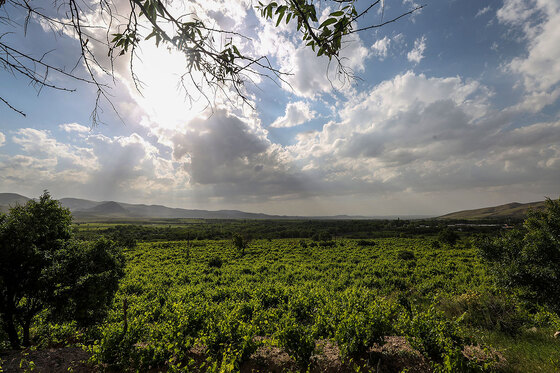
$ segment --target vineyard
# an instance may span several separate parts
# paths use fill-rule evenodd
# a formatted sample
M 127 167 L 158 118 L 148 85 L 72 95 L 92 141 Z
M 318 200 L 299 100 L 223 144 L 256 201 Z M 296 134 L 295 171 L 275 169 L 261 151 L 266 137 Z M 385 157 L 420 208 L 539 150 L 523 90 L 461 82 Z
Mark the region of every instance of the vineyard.
M 56 322 L 48 318 L 48 309 L 35 316 L 31 329 L 32 348 L 18 357 L 18 371 L 34 371 L 33 351 L 51 348 L 80 348 L 82 362 L 77 371 L 132 371 L 257 372 L 282 371 L 475 372 L 483 371 L 516 372 L 534 371 L 555 372 L 560 369 L 560 341 L 551 337 L 560 327 L 560 320 L 552 308 L 523 299 L 515 288 L 507 289 L 499 285 L 477 246 L 481 236 L 500 236 L 499 228 L 482 226 L 478 232 L 456 231 L 420 222 L 314 222 L 310 230 L 305 222 L 274 224 L 220 221 L 212 223 L 191 222 L 187 224 L 167 225 L 86 224 L 75 226 L 76 235 L 85 241 L 104 236 L 120 242 L 125 265 L 124 274 L 104 322 L 85 328 L 73 322 Z M 246 232 L 259 236 L 259 229 L 266 229 L 266 238 L 249 240 Z M 288 233 L 309 238 L 271 238 Z M 231 239 L 200 239 L 209 235 L 227 236 Z M 162 239 L 165 234 L 185 239 L 169 241 Z M 6 336 L 0 335 L 0 347 L 7 348 Z M 367 238 L 347 238 L 349 234 Z
M 559 343 L 541 336 L 543 329 L 547 334 L 558 318 L 544 309 L 529 311 L 525 305 L 496 290 L 472 247 L 468 244 L 436 247 L 430 239 L 385 238 L 373 240 L 312 241 L 308 240 L 257 240 L 250 242 L 243 256 L 232 244 L 231 240 L 154 242 L 142 243 L 125 251 L 127 262 L 126 272 L 107 320 L 102 326 L 86 331 L 76 329 L 71 325 L 38 324 L 34 335 L 44 345 L 56 345 L 73 338 L 81 341 L 91 356 L 91 363 L 99 369 L 145 371 L 329 371 L 400 371 L 407 368 L 411 371 L 508 371 L 508 350 L 501 347 L 531 333 L 530 338 L 539 340 L 545 352 L 529 363 L 543 371 L 557 371 Z M 407 347 L 391 354 L 382 347 L 397 339 Z M 539 326 L 537 333 L 524 331 L 531 325 Z

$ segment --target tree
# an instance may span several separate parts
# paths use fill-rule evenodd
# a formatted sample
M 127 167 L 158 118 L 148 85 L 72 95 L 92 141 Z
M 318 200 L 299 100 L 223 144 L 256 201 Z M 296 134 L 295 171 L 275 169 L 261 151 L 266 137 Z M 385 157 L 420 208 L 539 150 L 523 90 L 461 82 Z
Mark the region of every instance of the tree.
M 541 211 L 530 211 L 523 225 L 523 229 L 515 229 L 506 233 L 500 237 L 491 239 L 487 238 L 478 240 L 477 244 L 480 254 L 491 266 L 492 271 L 498 284 L 508 289 L 517 289 L 526 298 L 548 306 L 556 312 L 560 312 L 560 200 L 546 199 L 545 204 L 545 209 Z
M 439 232 L 438 237 L 438 241 L 442 243 L 447 244 L 451 246 L 454 246 L 460 237 L 459 236 L 455 231 L 448 227 L 445 228 Z
M 243 257 L 244 253 L 245 255 L 245 250 L 248 246 L 250 242 L 250 238 L 246 237 L 241 234 L 237 233 L 232 234 L 232 241 L 233 245 Z
M 0 23 L 17 28 L 21 26 L 26 33 L 28 22 L 39 22 L 43 27 L 49 26 L 53 31 L 71 33 L 79 43 L 79 59 L 76 66 L 82 63 L 87 73 L 86 77 L 48 61 L 48 51 L 40 57 L 33 57 L 39 54 L 23 50 L 16 44 L 7 42 L 10 33 L 0 34 L 0 67 L 27 80 L 39 90 L 46 88 L 72 91 L 69 87 L 59 85 L 56 76 L 63 76 L 94 85 L 97 89 L 97 97 L 92 115 L 93 124 L 97 123 L 99 103 L 102 98 L 110 103 L 108 87 L 99 76 L 113 77 L 113 65 L 118 57 L 129 58 L 132 78 L 138 90 L 141 85 L 140 77 L 135 74 L 133 66 L 137 58 L 136 49 L 141 41 L 153 38 L 155 43 L 178 51 L 185 55 L 185 74 L 179 79 L 188 97 L 192 100 L 192 94 L 187 87 L 186 82 L 190 83 L 209 100 L 203 91 L 204 87 L 223 92 L 231 88 L 244 102 L 248 102 L 243 86 L 258 76 L 281 81 L 284 73 L 273 66 L 266 56 L 255 56 L 240 51 L 239 44 L 251 39 L 238 33 L 209 26 L 192 12 L 184 14 L 174 9 L 171 2 L 159 0 L 130 0 L 122 2 L 111 0 L 88 1 L 82 0 L 57 0 L 54 7 L 43 9 L 27 0 L 0 0 Z M 325 20 L 319 22 L 316 0 L 280 0 L 266 3 L 258 3 L 257 8 L 261 16 L 274 22 L 277 27 L 282 22 L 294 25 L 307 46 L 313 49 L 318 56 L 324 55 L 337 62 L 339 73 L 350 77 L 352 72 L 345 68 L 339 54 L 343 46 L 343 38 L 350 34 L 381 27 L 419 10 L 424 6 L 416 6 L 394 18 L 358 27 L 358 21 L 375 7 L 385 7 L 382 0 L 362 0 L 363 7 L 358 11 L 358 0 L 328 0 L 321 3 L 334 9 Z M 25 22 L 21 25 L 10 18 L 10 12 L 24 11 L 27 15 Z M 23 111 L 12 106 L 7 99 L 0 97 L 0 101 L 16 112 L 25 115 Z M 101 62 L 106 56 L 110 59 L 107 65 Z
M 93 244 L 83 243 L 72 240 L 71 216 L 69 210 L 64 208 L 45 191 L 38 201 L 30 200 L 24 205 L 11 208 L 8 215 L 2 215 L 0 219 L 0 313 L 5 331 L 13 348 L 20 347 L 20 338 L 17 326 L 21 327 L 22 335 L 21 341 L 25 347 L 30 345 L 30 336 L 29 332 L 33 319 L 39 312 L 46 311 L 53 320 L 76 320 L 79 325 L 85 326 L 98 321 L 102 318 L 118 286 L 118 281 L 122 277 L 124 262 L 119 250 L 111 241 L 101 240 Z

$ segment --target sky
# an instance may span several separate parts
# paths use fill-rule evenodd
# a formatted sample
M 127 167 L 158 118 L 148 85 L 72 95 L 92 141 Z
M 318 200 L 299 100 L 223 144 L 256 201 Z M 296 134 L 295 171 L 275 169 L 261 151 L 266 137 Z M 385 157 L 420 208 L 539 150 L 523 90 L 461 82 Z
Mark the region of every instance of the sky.
M 50 72 L 51 82 L 76 90 L 72 92 L 33 87 L 27 80 L 0 68 L 0 96 L 25 113 L 25 118 L 0 102 L 0 191 L 38 197 L 46 188 L 54 198 L 71 197 L 213 210 L 228 209 L 290 215 L 433 215 L 512 202 L 531 202 L 560 196 L 560 3 L 556 0 L 453 1 L 426 0 L 424 9 L 385 26 L 346 36 L 341 54 L 344 67 L 358 76 L 354 81 L 336 74 L 336 65 L 305 47 L 293 24 L 278 26 L 260 17 L 254 2 L 242 0 L 188 2 L 201 20 L 217 29 L 237 32 L 248 37 L 233 39 L 243 53 L 254 56 L 267 55 L 273 66 L 285 73 L 282 81 L 256 77 L 246 84 L 247 105 L 227 89 L 211 96 L 211 106 L 193 86 L 186 86 L 193 102 L 178 85 L 185 68 L 185 56 L 142 40 L 134 70 L 143 82 L 140 92 L 134 86 L 126 56 L 115 61 L 113 80 L 96 70 L 99 80 L 106 82 L 117 114 L 104 102 L 100 125 L 92 126 L 91 113 L 95 103 L 95 87 Z M 75 35 L 69 30 L 54 30 L 32 18 L 23 34 L 24 13 L 8 3 L 0 8 L 0 16 L 9 16 L 13 23 L 0 22 L 0 42 L 10 43 L 40 58 L 47 50 L 46 60 L 78 75 L 84 74 Z M 384 1 L 384 7 L 375 7 L 357 22 L 356 28 L 381 23 L 417 6 L 414 0 Z M 337 2 L 317 2 L 322 19 L 336 8 Z M 107 64 L 106 49 L 93 45 L 101 64 Z M 95 8 L 88 19 L 102 25 Z M 368 1 L 357 0 L 358 11 L 370 5 Z M 117 8 L 127 2 L 115 0 Z

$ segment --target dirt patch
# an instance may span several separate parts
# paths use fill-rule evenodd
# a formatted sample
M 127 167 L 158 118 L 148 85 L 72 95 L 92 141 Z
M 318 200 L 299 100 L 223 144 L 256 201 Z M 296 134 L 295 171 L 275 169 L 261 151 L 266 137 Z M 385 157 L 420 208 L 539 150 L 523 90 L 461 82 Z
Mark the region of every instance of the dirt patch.
M 463 351 L 463 355 L 468 359 L 474 361 L 480 362 L 493 361 L 493 368 L 498 370 L 507 367 L 507 361 L 501 352 L 491 348 L 482 348 L 479 346 L 470 345 L 464 347 Z
M 401 372 L 405 367 L 409 373 L 426 373 L 432 371 L 429 361 L 421 354 L 412 348 L 404 336 L 387 336 L 383 345 L 375 346 L 357 359 L 343 361 L 340 357 L 340 351 L 336 343 L 330 340 L 321 340 L 317 342 L 316 353 L 311 359 L 312 363 L 310 371 L 316 373 L 355 372 L 358 366 L 361 371 L 378 372 Z M 79 348 L 65 347 L 67 348 L 55 348 L 35 351 L 25 350 L 16 351 L 14 350 L 0 351 L 1 365 L 5 372 L 21 372 L 34 366 L 34 371 L 44 373 L 54 373 L 71 371 L 79 373 L 94 372 L 98 369 L 86 363 L 90 355 Z M 301 370 L 293 359 L 281 348 L 265 342 L 249 359 L 241 365 L 240 371 L 244 373 L 255 372 L 296 372 Z M 497 367 L 502 367 L 506 365 L 506 361 L 500 353 L 494 350 L 484 349 L 477 346 L 466 346 L 463 353 L 469 359 L 479 361 L 486 361 L 491 359 L 497 362 Z M 191 357 L 195 362 L 194 366 L 200 366 L 205 360 L 204 347 L 198 346 L 191 351 Z M 147 370 L 151 372 L 164 371 L 164 367 Z M 263 337 L 255 337 L 262 341 L 268 339 Z
M 95 371 L 94 367 L 87 364 L 89 354 L 81 349 L 76 347 L 68 347 L 64 348 L 56 348 L 32 351 L 33 350 L 10 350 L 0 351 L 0 358 L 2 362 L 1 366 L 6 373 L 15 372 L 22 372 L 30 369 L 34 367 L 33 371 L 44 373 L 51 373 L 68 372 L 70 367 L 72 372 L 82 373 Z
M 343 361 L 340 357 L 340 351 L 336 343 L 329 340 L 321 340 L 317 342 L 317 354 L 312 356 L 311 373 L 355 372 L 358 365 L 362 371 L 399 372 L 406 368 L 413 373 L 422 373 L 431 372 L 430 364 L 421 354 L 410 346 L 404 337 L 390 336 L 385 339 L 385 344 L 381 346 L 376 346 L 358 359 Z M 283 372 L 300 370 L 293 359 L 282 349 L 278 347 L 265 345 L 260 347 L 251 357 L 249 361 L 245 362 L 240 369 L 242 373 L 257 372 Z

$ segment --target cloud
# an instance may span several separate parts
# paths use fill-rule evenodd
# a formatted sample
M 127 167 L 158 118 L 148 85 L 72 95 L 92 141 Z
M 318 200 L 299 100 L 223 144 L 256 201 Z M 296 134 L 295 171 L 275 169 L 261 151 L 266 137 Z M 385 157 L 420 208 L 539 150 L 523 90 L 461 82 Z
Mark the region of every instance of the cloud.
M 489 6 L 485 6 L 487 7 L 482 8 L 476 13 L 475 18 L 479 17 L 487 13 L 491 10 L 491 7 Z
M 376 40 L 376 42 L 372 45 L 373 53 L 373 54 L 381 60 L 385 59 L 387 57 L 388 51 L 391 41 L 386 35 L 384 38 Z
M 315 112 L 311 110 L 308 103 L 301 101 L 291 102 L 286 106 L 285 115 L 278 118 L 270 125 L 270 127 L 277 128 L 284 128 L 297 126 L 302 124 L 312 119 L 316 114 Z
M 350 86 L 349 75 L 358 74 L 364 71 L 366 59 L 370 56 L 370 50 L 364 46 L 363 42 L 358 34 L 351 34 L 344 37 L 341 50 L 339 55 L 343 68 L 348 74 L 338 74 L 338 65 L 334 59 L 331 61 L 325 56 L 318 57 L 315 52 L 302 41 L 296 31 L 280 27 L 276 28 L 273 23 L 260 18 L 262 28 L 258 31 L 258 39 L 254 47 L 261 54 L 276 57 L 281 71 L 290 74 L 283 77 L 282 87 L 289 92 L 305 98 L 314 99 L 323 94 L 328 94 L 346 87 Z
M 426 48 L 426 40 L 425 36 L 422 36 L 422 37 L 415 40 L 413 49 L 407 54 L 407 59 L 411 62 L 418 63 L 424 58 L 423 54 Z
M 59 125 L 59 128 L 66 132 L 75 132 L 83 134 L 88 133 L 90 132 L 90 128 L 84 126 L 77 123 L 66 123 L 68 124 L 63 124 Z
M 96 162 L 95 156 L 91 150 L 87 148 L 60 143 L 52 136 L 49 131 L 30 128 L 24 128 L 17 131 L 15 136 L 13 136 L 12 141 L 23 149 L 24 152 L 33 157 L 47 159 L 51 160 L 59 169 L 72 168 L 78 168 L 91 170 L 96 168 L 95 164 Z
M 174 163 L 140 135 L 133 133 L 128 136 L 109 137 L 99 134 L 91 134 L 78 140 L 79 145 L 70 145 L 59 142 L 49 131 L 25 128 L 17 131 L 12 140 L 21 150 L 13 155 L 0 154 L 0 184 L 9 189 L 19 190 L 23 193 L 34 194 L 44 189 L 54 190 L 66 196 L 78 193 L 83 197 L 94 199 L 116 199 L 127 200 L 134 197 L 145 197 L 171 190 L 177 185 L 185 184 L 185 173 L 181 171 L 179 164 Z
M 560 44 L 560 4 L 553 0 L 536 0 L 530 1 L 506 0 L 502 8 L 497 11 L 498 21 L 522 32 L 522 36 L 527 45 L 527 51 L 525 55 L 513 58 L 507 65 L 507 70 L 520 76 L 526 92 L 525 101 L 518 107 L 534 108 L 530 111 L 537 111 L 557 100 L 560 80 L 560 49 L 556 47 Z M 537 96 L 542 104 L 538 104 L 536 110 L 532 104 Z
M 237 201 L 247 198 L 258 200 L 301 193 L 300 181 L 291 168 L 286 152 L 279 146 L 271 143 L 262 130 L 253 127 L 247 122 L 222 110 L 215 112 L 210 118 L 193 120 L 186 132 L 175 134 L 172 139 L 174 160 L 182 162 L 184 170 L 189 174 L 193 188 L 205 189 L 210 195 L 233 198 Z
M 5 136 L 1 131 L 0 134 L 0 146 L 3 146 L 5 142 L 6 137 Z
M 381 84 L 349 101 L 340 111 L 340 121 L 326 123 L 322 130 L 298 135 L 296 144 L 289 148 L 299 163 L 305 165 L 303 171 L 324 182 L 328 194 L 364 194 L 370 196 L 403 192 L 433 193 L 478 188 L 488 190 L 507 189 L 515 185 L 532 185 L 538 179 L 541 187 L 551 188 L 560 181 L 559 166 L 560 146 L 560 122 L 555 121 L 529 124 L 512 129 L 510 115 L 493 110 L 488 100 L 491 92 L 477 81 L 464 81 L 459 78 L 432 78 L 407 72 Z

